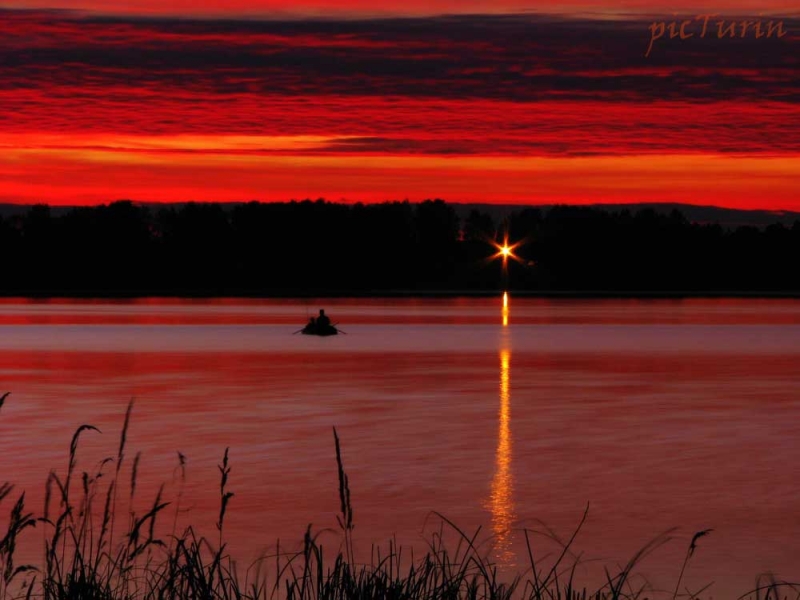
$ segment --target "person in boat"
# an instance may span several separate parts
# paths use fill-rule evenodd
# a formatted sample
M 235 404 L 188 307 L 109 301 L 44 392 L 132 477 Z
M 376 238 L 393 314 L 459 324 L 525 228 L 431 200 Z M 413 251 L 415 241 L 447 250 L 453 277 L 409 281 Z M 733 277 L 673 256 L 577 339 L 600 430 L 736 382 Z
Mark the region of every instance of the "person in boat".
M 320 309 L 319 316 L 316 320 L 316 327 L 320 330 L 324 330 L 328 329 L 331 325 L 331 321 L 325 314 L 324 309 Z
M 319 316 L 315 318 L 311 317 L 305 327 L 296 333 L 301 333 L 308 335 L 316 335 L 323 336 L 336 335 L 340 332 L 331 322 L 329 318 L 325 315 L 324 310 L 320 310 Z

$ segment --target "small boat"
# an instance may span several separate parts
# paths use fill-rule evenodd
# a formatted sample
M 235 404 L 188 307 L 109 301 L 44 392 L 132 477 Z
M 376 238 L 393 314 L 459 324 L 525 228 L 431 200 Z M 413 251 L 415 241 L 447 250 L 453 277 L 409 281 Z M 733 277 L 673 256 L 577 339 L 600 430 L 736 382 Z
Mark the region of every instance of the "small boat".
M 336 327 L 332 325 L 322 326 L 308 324 L 300 331 L 304 335 L 313 335 L 325 337 L 326 336 L 338 335 L 339 331 Z
M 312 335 L 324 337 L 346 333 L 339 330 L 332 324 L 330 320 L 325 314 L 324 309 L 319 310 L 319 317 L 311 318 L 304 328 L 294 333 L 301 333 L 304 335 Z

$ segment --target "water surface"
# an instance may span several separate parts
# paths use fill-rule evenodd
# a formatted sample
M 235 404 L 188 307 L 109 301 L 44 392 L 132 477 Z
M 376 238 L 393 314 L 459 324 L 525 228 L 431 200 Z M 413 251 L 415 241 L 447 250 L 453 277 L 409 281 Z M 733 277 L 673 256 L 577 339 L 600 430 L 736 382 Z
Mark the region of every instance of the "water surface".
M 685 581 L 693 591 L 714 580 L 713 597 L 735 597 L 753 587 L 756 575 L 769 570 L 786 579 L 800 579 L 800 485 L 793 473 L 800 456 L 800 302 L 785 300 L 543 300 L 512 298 L 505 314 L 500 299 L 449 299 L 218 301 L 145 300 L 132 302 L 7 300 L 0 302 L 0 390 L 13 392 L 0 414 L 0 480 L 14 480 L 37 509 L 42 505 L 44 482 L 50 469 L 65 470 L 70 437 L 79 424 L 94 423 L 103 434 L 84 433 L 77 468 L 92 472 L 104 457 L 115 455 L 126 403 L 136 398 L 125 476 L 135 451 L 142 450 L 135 507 L 145 511 L 162 481 L 173 498 L 180 486 L 177 451 L 188 457 L 180 519 L 213 534 L 218 508 L 217 463 L 230 445 L 232 502 L 226 526 L 231 550 L 244 563 L 275 546 L 297 544 L 309 522 L 316 529 L 335 528 L 338 499 L 332 428 L 338 427 L 351 484 L 356 540 L 364 561 L 371 546 L 396 534 L 400 542 L 422 548 L 421 540 L 437 526 L 431 511 L 439 511 L 470 533 L 481 527 L 485 550 L 509 570 L 528 564 L 522 528 L 568 537 L 589 504 L 589 517 L 574 546 L 587 562 L 577 573 L 594 582 L 602 572 L 599 566 L 623 563 L 651 538 L 677 525 L 673 539 L 639 567 L 655 588 L 673 590 L 689 539 L 696 530 L 714 527 L 691 561 Z M 322 305 L 348 334 L 322 339 L 292 334 Z M 533 546 L 542 557 L 556 548 L 544 535 L 532 533 Z M 327 544 L 336 546 L 336 535 L 326 533 Z

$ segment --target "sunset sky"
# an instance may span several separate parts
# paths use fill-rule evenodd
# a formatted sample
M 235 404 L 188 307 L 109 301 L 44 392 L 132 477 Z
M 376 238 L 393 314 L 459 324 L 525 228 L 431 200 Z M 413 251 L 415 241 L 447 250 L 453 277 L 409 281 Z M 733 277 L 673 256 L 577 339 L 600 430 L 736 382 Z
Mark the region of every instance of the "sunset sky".
M 680 202 L 738 207 L 800 210 L 800 23 L 796 1 L 708 1 L 704 3 L 584 0 L 567 2 L 416 0 L 279 1 L 275 0 L 134 0 L 112 3 L 95 0 L 0 1 L 0 203 L 96 204 L 124 198 L 140 201 L 228 201 L 318 198 L 352 201 L 440 198 L 450 201 L 520 203 Z M 687 19 L 714 12 L 708 37 L 682 40 L 658 39 L 646 58 L 652 21 Z M 786 37 L 718 39 L 717 20 L 783 20 Z

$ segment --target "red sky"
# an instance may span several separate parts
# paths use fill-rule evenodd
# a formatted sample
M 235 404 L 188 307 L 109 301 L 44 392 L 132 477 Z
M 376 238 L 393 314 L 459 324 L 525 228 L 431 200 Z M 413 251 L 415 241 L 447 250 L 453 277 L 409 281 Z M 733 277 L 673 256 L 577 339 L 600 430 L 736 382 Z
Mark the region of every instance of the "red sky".
M 535 3 L 531 0 L 291 0 L 147 0 L 130 0 L 111 2 L 103 0 L 7 0 L 2 5 L 7 8 L 53 8 L 79 10 L 105 14 L 194 15 L 234 16 L 249 15 L 273 16 L 277 13 L 303 15 L 314 13 L 328 15 L 400 15 L 477 14 L 529 12 L 575 14 L 587 13 L 609 15 L 631 12 L 660 13 L 687 12 L 693 14 L 705 11 L 724 13 L 797 15 L 800 10 L 794 0 L 680 0 L 669 2 L 661 0 L 539 0 Z
M 799 22 L 786 17 L 784 38 L 659 40 L 645 59 L 652 18 L 621 13 L 677 11 L 675 7 L 645 2 L 617 2 L 611 9 L 596 1 L 539 4 L 535 15 L 418 16 L 436 12 L 516 13 L 529 7 L 526 3 L 368 2 L 294 2 L 292 19 L 276 20 L 286 2 L 162 2 L 135 0 L 101 8 L 118 16 L 99 16 L 100 2 L 52 0 L 44 4 L 16 1 L 2 6 L 82 9 L 81 13 L 49 11 L 0 11 L 0 202 L 99 203 L 124 198 L 145 201 L 222 200 L 283 200 L 305 197 L 370 201 L 440 197 L 451 201 L 573 203 L 662 201 L 800 210 L 800 83 Z M 709 1 L 706 7 L 778 19 L 792 4 L 780 1 L 761 3 Z M 302 17 L 322 11 L 324 20 Z M 382 19 L 365 19 L 378 8 Z M 181 14 L 182 20 L 152 15 Z M 241 19 L 257 13 L 269 19 Z

